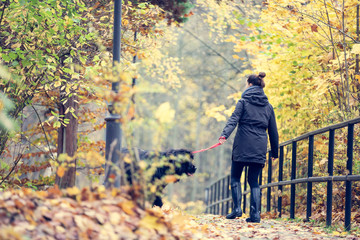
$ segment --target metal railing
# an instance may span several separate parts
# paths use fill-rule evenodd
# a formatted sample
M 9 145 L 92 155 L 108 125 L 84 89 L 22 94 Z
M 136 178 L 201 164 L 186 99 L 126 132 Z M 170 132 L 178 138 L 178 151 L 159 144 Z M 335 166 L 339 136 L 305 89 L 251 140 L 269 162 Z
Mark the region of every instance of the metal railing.
M 339 181 L 345 183 L 345 229 L 350 231 L 352 196 L 352 181 L 360 181 L 360 175 L 353 175 L 354 135 L 354 125 L 360 123 L 360 117 L 348 121 L 333 125 L 310 132 L 288 141 L 284 142 L 279 145 L 280 151 L 279 158 L 277 162 L 278 172 L 278 182 L 272 182 L 273 164 L 270 151 L 268 154 L 267 173 L 267 184 L 262 185 L 263 175 L 261 171 L 259 184 L 261 189 L 267 189 L 266 204 L 266 211 L 270 213 L 271 207 L 271 200 L 277 200 L 277 210 L 280 218 L 282 211 L 282 198 L 283 186 L 290 185 L 290 218 L 295 219 L 295 209 L 296 185 L 300 183 L 307 183 L 306 200 L 306 220 L 309 221 L 312 213 L 312 198 L 313 182 L 323 182 L 327 183 L 326 194 L 326 225 L 331 227 L 332 221 L 333 193 L 333 182 Z M 205 189 L 206 213 L 226 215 L 229 211 L 232 200 L 230 193 L 230 174 L 213 182 Z M 314 157 L 314 137 L 328 132 L 328 140 L 327 167 L 328 172 L 327 176 L 317 177 L 313 177 Z M 346 175 L 334 176 L 335 130 L 347 128 L 347 134 L 346 141 L 347 149 Z M 307 153 L 307 177 L 303 178 L 296 178 L 297 165 L 297 143 L 303 140 L 308 140 Z M 284 147 L 291 146 L 291 180 L 283 180 L 284 168 Z M 243 212 L 246 212 L 246 195 L 250 192 L 247 188 L 246 180 L 244 181 L 243 202 Z M 280 194 L 272 194 L 271 189 L 277 187 Z M 247 171 L 245 168 L 245 179 L 247 179 Z

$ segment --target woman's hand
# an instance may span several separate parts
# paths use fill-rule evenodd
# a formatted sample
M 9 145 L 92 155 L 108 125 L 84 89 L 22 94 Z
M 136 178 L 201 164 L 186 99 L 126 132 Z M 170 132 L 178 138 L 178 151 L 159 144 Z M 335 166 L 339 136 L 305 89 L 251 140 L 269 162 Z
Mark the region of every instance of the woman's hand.
M 226 142 L 226 138 L 223 136 L 222 135 L 219 139 L 219 143 L 222 144 Z

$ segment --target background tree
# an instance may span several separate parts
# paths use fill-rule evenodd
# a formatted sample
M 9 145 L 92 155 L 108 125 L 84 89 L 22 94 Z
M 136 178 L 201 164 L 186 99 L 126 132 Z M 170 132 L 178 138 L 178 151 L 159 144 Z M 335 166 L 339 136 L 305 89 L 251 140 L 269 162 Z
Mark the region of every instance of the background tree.
M 122 79 L 121 90 L 117 96 L 110 95 L 107 90 L 111 81 L 115 79 L 111 72 L 111 55 L 109 51 L 112 46 L 112 5 L 111 1 L 99 2 L 46 1 L 16 2 L 6 2 L 2 6 L 2 28 L 1 39 L 2 43 L 1 54 L 2 62 L 8 67 L 10 72 L 21 76 L 18 82 L 1 81 L 1 88 L 11 99 L 15 100 L 16 105 L 11 114 L 14 118 L 25 118 L 22 124 L 24 138 L 11 138 L 12 141 L 32 146 L 41 151 L 36 152 L 28 146 L 24 156 L 30 158 L 45 155 L 47 168 L 51 164 L 57 168 L 58 177 L 56 182 L 62 187 L 71 186 L 75 183 L 76 149 L 80 145 L 80 151 L 86 152 L 90 150 L 98 157 L 97 152 L 101 151 L 104 140 L 92 141 L 85 135 L 77 139 L 77 126 L 88 125 L 85 131 L 89 134 L 94 131 L 102 128 L 104 124 L 99 118 L 103 119 L 105 108 L 104 98 L 109 101 L 115 99 L 122 112 L 125 107 L 130 95 L 126 76 Z M 161 30 L 150 27 L 166 17 L 157 6 L 146 3 L 135 5 L 129 2 L 124 6 L 123 31 L 123 62 L 121 66 L 122 71 L 131 69 L 131 58 L 135 52 L 141 57 L 145 57 L 145 51 L 151 51 L 151 47 L 155 44 L 154 37 L 163 35 Z M 1 145 L 0 154 L 6 149 L 5 157 L 11 157 L 10 147 L 15 145 L 6 144 L 9 134 L 3 130 L 0 137 Z M 57 158 L 54 152 L 65 153 L 70 156 L 55 162 Z M 139 33 L 139 42 L 133 42 L 133 34 L 135 30 Z M 35 113 L 37 122 L 27 120 L 28 116 Z M 26 109 L 25 106 L 31 106 L 32 112 Z M 29 161 L 30 166 L 37 163 Z M 39 170 L 38 166 L 32 170 Z M 66 177 L 67 181 L 60 181 Z

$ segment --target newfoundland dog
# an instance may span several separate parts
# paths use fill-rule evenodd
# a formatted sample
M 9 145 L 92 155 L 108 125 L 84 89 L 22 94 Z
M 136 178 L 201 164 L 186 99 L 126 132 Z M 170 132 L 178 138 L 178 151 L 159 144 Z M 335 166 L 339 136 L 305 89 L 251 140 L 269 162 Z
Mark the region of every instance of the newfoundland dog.
M 152 205 L 162 207 L 163 204 L 161 196 L 163 190 L 169 182 L 178 182 L 183 174 L 184 175 L 191 176 L 195 173 L 197 169 L 193 163 L 194 159 L 193 154 L 189 151 L 185 149 L 174 149 L 164 152 L 159 152 L 147 151 L 140 149 L 135 149 L 137 155 L 139 160 L 143 160 L 147 165 L 144 175 L 146 175 L 145 180 L 146 178 L 148 182 L 145 184 L 150 184 L 150 189 L 152 189 L 152 198 L 150 199 L 155 199 Z M 132 184 L 133 180 L 133 173 L 139 172 L 139 168 L 132 168 L 131 164 L 126 161 L 124 161 L 125 172 L 128 183 Z M 121 148 L 121 152 L 124 158 L 128 154 L 130 154 L 129 150 L 125 148 Z

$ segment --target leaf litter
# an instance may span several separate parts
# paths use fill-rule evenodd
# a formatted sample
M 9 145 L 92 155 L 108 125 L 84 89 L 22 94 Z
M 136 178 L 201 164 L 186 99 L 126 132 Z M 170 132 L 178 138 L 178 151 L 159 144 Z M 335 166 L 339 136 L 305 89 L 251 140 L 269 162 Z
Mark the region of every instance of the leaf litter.
M 260 223 L 249 223 L 245 220 L 247 216 L 231 220 L 227 219 L 223 216 L 206 214 L 202 215 L 196 216 L 196 221 L 201 225 L 206 225 L 210 230 L 209 238 L 214 239 L 257 239 L 287 240 L 287 239 L 291 240 L 295 239 L 300 240 L 305 240 L 312 239 L 310 240 L 333 239 L 350 239 L 355 240 L 360 239 L 360 236 L 356 236 L 351 234 L 335 232 L 331 234 L 327 233 L 323 228 L 315 227 L 305 223 L 299 223 L 275 220 L 276 219 L 262 219 Z M 217 233 L 211 233 L 211 229 L 217 230 L 221 230 L 223 236 L 217 236 Z
M 244 217 L 233 220 L 229 220 L 222 216 L 206 214 L 193 216 L 169 207 L 143 209 L 138 202 L 133 200 L 134 196 L 130 190 L 107 190 L 102 186 L 80 189 L 72 188 L 62 191 L 57 188 L 51 188 L 46 191 L 34 191 L 30 189 L 12 190 L 0 193 L 0 239 L 16 240 L 21 239 L 32 239 L 36 240 L 49 239 L 140 239 L 272 239 L 336 239 L 340 238 L 349 239 L 360 239 L 353 235 L 344 235 L 340 233 L 336 235 L 329 235 L 319 228 L 315 228 L 300 224 L 267 219 L 258 224 L 247 223 Z
M 205 239 L 206 235 L 201 226 L 184 213 L 172 209 L 164 210 L 157 208 L 144 209 L 125 192 L 114 189 L 110 191 L 101 186 L 92 189 L 86 188 L 80 190 L 73 188 L 61 191 L 56 188 L 52 188 L 47 191 L 33 191 L 29 189 L 11 190 L 0 193 L 0 239 L 124 239 Z

